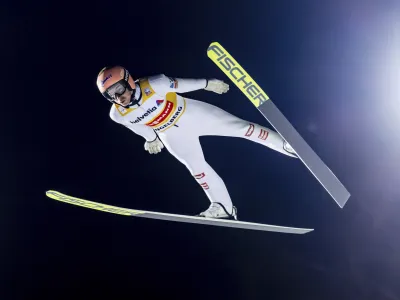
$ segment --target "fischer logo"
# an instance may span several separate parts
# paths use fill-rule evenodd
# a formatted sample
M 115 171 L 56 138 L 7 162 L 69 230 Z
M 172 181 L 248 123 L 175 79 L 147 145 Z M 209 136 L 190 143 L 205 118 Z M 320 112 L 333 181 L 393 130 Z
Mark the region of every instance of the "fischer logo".
M 212 43 L 207 50 L 211 58 L 224 72 L 239 88 L 253 103 L 257 107 L 258 107 L 269 99 L 269 98 L 264 92 L 250 76 L 233 58 L 221 45 L 216 44 Z
M 170 120 L 164 125 L 160 127 L 155 129 L 157 131 L 164 129 L 168 127 L 173 124 L 176 119 L 181 113 L 183 109 L 182 106 L 179 106 L 177 109 L 177 110 Z
M 143 120 L 147 117 L 153 112 L 158 109 L 157 108 L 155 105 L 154 107 L 150 108 L 141 116 L 137 117 L 138 118 L 133 121 L 130 121 L 130 123 L 137 123 Z

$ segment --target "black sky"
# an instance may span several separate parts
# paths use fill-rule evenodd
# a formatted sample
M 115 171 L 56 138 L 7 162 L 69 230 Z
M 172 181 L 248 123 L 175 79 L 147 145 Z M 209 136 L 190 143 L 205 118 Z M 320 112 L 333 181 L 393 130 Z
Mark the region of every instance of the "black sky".
M 101 0 L 94 3 L 8 3 L 1 9 L 3 114 L 2 123 L 2 181 L 0 294 L 2 299 L 147 299 L 171 296 L 177 299 L 400 299 L 400 245 L 398 238 L 400 228 L 399 143 L 399 96 L 400 4 L 395 1 L 294 1 L 193 1 L 111 2 Z M 144 151 L 142 138 L 110 120 L 109 105 L 96 89 L 95 80 L 100 69 L 107 65 L 122 64 L 137 78 L 160 73 L 180 77 L 229 79 L 207 58 L 206 49 L 212 41 L 219 41 L 257 81 L 303 137 L 353 194 L 344 209 L 340 209 L 303 165 L 253 143 L 234 138 L 208 137 L 201 140 L 207 160 L 225 181 L 242 220 L 281 225 L 316 228 L 312 234 L 295 236 L 124 217 L 85 209 L 57 202 L 45 197 L 45 191 L 52 189 L 79 197 L 118 206 L 171 213 L 196 214 L 209 206 L 208 199 L 183 165 L 166 151 L 154 156 Z M 229 93 L 222 96 L 199 91 L 187 96 L 216 105 L 242 118 L 271 127 L 249 101 L 232 84 Z

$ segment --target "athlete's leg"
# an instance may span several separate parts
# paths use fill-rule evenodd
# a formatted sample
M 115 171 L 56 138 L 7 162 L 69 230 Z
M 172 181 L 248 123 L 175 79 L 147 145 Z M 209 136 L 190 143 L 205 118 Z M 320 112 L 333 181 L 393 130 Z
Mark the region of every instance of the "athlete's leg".
M 258 143 L 265 146 L 289 156 L 296 157 L 295 155 L 287 151 L 286 144 L 284 139 L 275 131 L 255 123 L 246 121 L 235 116 L 215 106 L 200 101 L 189 99 L 188 102 L 188 109 L 195 112 L 192 113 L 195 117 L 193 121 L 197 121 L 198 125 L 196 129 L 199 136 L 210 135 L 236 137 L 244 138 L 251 141 Z
M 187 134 L 181 124 L 179 128 L 172 128 L 163 133 L 159 134 L 160 138 L 165 146 L 171 154 L 187 167 L 191 174 L 204 190 L 211 203 L 218 202 L 222 204 L 230 214 L 232 211 L 232 202 L 224 182 L 211 166 L 206 162 L 198 136 Z

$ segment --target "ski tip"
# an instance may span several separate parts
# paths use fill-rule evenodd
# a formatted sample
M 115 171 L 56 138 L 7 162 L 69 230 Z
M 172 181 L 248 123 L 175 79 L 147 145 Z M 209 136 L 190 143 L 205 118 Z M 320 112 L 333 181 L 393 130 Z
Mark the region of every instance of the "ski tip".
M 52 196 L 56 195 L 54 194 L 59 194 L 59 192 L 52 190 L 48 190 L 45 192 L 46 196 L 47 196 L 51 198 L 52 198 Z
M 211 42 L 207 49 L 207 55 L 210 59 L 212 54 L 212 52 L 217 50 L 214 49 L 223 49 L 223 48 L 220 44 L 219 42 L 213 41 L 215 42 Z
M 219 42 L 214 41 L 210 43 L 209 47 L 217 45 L 220 45 Z

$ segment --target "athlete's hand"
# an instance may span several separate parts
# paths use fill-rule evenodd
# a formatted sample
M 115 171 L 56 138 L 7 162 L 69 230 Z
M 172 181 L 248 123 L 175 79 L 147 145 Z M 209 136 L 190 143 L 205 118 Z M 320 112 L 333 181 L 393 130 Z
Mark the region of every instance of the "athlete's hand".
M 146 141 L 144 146 L 145 150 L 149 152 L 151 154 L 156 154 L 160 152 L 164 147 L 163 143 L 160 141 L 158 137 L 155 137 L 157 138 L 153 141 Z
M 204 89 L 208 91 L 211 91 L 220 94 L 228 92 L 229 88 L 229 85 L 220 80 L 216 79 L 209 79 L 207 85 Z

